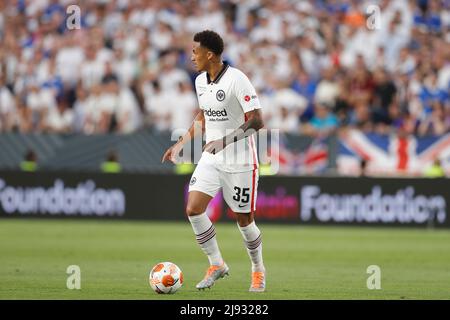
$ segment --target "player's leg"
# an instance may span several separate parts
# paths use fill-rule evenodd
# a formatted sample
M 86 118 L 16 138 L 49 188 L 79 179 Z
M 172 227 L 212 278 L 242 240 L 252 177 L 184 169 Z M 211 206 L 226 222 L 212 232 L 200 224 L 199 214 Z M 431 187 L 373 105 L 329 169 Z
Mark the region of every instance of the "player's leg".
M 253 212 L 247 213 L 239 213 L 235 212 L 237 217 L 238 227 L 243 237 L 252 265 L 252 272 L 265 272 L 265 268 L 263 263 L 262 248 L 262 235 L 260 230 L 256 224 Z
M 214 265 L 219 266 L 223 264 L 223 260 L 217 243 L 215 227 L 214 226 L 206 213 L 207 206 L 212 198 L 210 195 L 199 191 L 190 191 L 186 208 L 186 213 L 191 224 L 198 244 L 207 256 L 209 260 L 210 265 Z
M 229 268 L 224 262 L 217 242 L 216 231 L 206 212 L 207 207 L 210 201 L 216 194 L 220 188 L 219 178 L 215 168 L 204 164 L 200 162 L 193 174 L 191 180 L 189 190 L 188 200 L 186 208 L 186 213 L 193 229 L 197 241 L 203 252 L 207 255 L 210 265 L 203 280 L 196 285 L 198 289 L 210 288 L 216 280 L 228 274 Z
M 256 209 L 256 205 L 258 178 L 257 168 L 253 171 L 237 173 L 222 173 L 223 188 L 224 198 L 231 209 L 236 215 L 238 227 L 243 237 L 246 248 L 251 261 L 252 269 L 252 281 L 250 291 L 257 292 L 261 292 L 265 290 L 265 269 L 263 261 L 262 248 L 262 237 L 261 232 L 257 226 L 254 219 L 254 213 Z

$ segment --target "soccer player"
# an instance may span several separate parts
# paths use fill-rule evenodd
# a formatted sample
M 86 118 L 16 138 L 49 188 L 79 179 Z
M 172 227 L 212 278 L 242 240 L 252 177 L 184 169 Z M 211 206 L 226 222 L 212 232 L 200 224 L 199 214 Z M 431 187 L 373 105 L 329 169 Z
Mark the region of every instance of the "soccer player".
M 204 278 L 196 285 L 198 289 L 210 288 L 216 280 L 228 274 L 229 268 L 223 259 L 218 244 L 214 226 L 205 212 L 210 201 L 222 187 L 224 199 L 236 216 L 238 227 L 243 237 L 252 265 L 251 292 L 263 292 L 265 288 L 265 268 L 263 262 L 261 233 L 254 220 L 258 181 L 258 161 L 253 134 L 263 127 L 261 108 L 254 88 L 245 74 L 221 59 L 224 46 L 222 38 L 214 31 L 206 30 L 195 34 L 191 59 L 199 73 L 195 81 L 195 85 L 200 109 L 187 133 L 175 144 L 165 152 L 161 162 L 169 160 L 175 163 L 176 157 L 182 149 L 184 144 L 193 139 L 195 134 L 206 133 L 206 141 L 201 158 L 191 178 L 186 213 L 196 236 L 196 240 L 208 258 L 210 265 Z

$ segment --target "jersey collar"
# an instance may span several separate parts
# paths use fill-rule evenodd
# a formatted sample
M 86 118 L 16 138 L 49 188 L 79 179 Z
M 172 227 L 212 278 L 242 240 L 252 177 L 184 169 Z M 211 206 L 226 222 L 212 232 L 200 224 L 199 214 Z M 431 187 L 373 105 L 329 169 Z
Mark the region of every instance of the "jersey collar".
M 207 80 L 207 84 L 210 84 L 212 82 L 216 84 L 218 84 L 219 81 L 225 73 L 229 66 L 228 62 L 224 61 L 223 62 L 223 66 L 221 70 L 214 81 L 211 81 L 210 77 L 208 73 L 206 73 Z

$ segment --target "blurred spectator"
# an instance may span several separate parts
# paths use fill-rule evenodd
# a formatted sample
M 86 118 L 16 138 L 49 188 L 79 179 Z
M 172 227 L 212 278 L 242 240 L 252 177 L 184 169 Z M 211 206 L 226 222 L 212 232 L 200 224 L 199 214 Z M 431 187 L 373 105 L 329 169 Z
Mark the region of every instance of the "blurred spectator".
M 44 131 L 52 133 L 70 133 L 72 129 L 74 120 L 74 115 L 73 110 L 68 107 L 67 101 L 62 98 L 59 98 L 57 103 L 57 107 L 50 110 L 46 116 L 44 127 Z
M 37 164 L 38 159 L 36 154 L 32 149 L 28 149 L 25 154 L 24 157 L 23 161 L 20 164 L 21 171 L 32 172 L 36 171 L 38 167 Z
M 26 97 L 26 107 L 30 110 L 32 119 L 31 117 L 32 126 L 34 131 L 42 131 L 45 125 L 46 118 L 48 117 L 49 113 L 56 109 L 57 105 L 56 98 L 53 92 L 49 89 L 44 88 L 40 88 L 37 83 L 30 83 L 27 91 L 28 93 Z
M 379 122 L 390 123 L 389 119 L 388 110 L 390 106 L 393 102 L 397 90 L 395 84 L 389 79 L 387 74 L 385 70 L 379 69 L 375 71 L 373 77 L 374 83 L 373 98 L 372 102 L 374 115 L 373 118 L 374 122 Z
M 83 133 L 88 134 L 101 133 L 100 123 L 101 111 L 100 106 L 102 91 L 102 84 L 97 84 L 93 85 L 86 100 L 83 104 L 85 109 L 83 116 L 83 122 L 82 126 L 83 130 Z
M 355 102 L 354 106 L 349 113 L 347 120 L 347 124 L 348 124 L 357 128 L 364 131 L 371 131 L 373 127 L 371 121 L 372 115 L 368 103 L 363 100 L 365 99 L 360 99 Z
M 321 79 L 319 82 L 315 91 L 315 95 L 314 100 L 317 103 L 324 103 L 334 107 L 337 96 L 338 98 L 340 88 L 335 78 L 335 72 L 333 68 L 329 68 L 323 71 Z
M 292 82 L 291 87 L 294 90 L 299 94 L 306 98 L 310 104 L 313 100 L 317 89 L 317 82 L 310 77 L 307 73 L 301 70 L 300 71 L 296 79 Z
M 0 77 L 0 131 L 8 131 L 12 129 L 12 119 L 14 115 L 17 111 L 16 110 L 16 106 L 14 97 L 8 87 L 6 87 L 1 76 Z
M 114 66 L 115 71 L 118 76 L 121 86 L 125 86 L 130 87 L 135 79 L 138 73 L 136 60 L 129 57 L 125 56 L 123 48 L 119 47 L 119 48 L 115 49 L 115 58 L 114 56 L 116 62 Z
M 146 110 L 149 116 L 148 123 L 155 127 L 158 131 L 166 131 L 170 129 L 171 125 L 171 112 L 167 105 L 175 104 L 175 97 L 168 93 L 163 91 L 158 80 L 152 82 L 153 88 L 152 86 L 153 94 L 147 98 L 145 103 L 146 105 Z
M 195 169 L 195 164 L 188 162 L 184 162 L 186 163 L 179 163 L 175 164 L 174 169 L 174 173 L 178 175 L 189 175 L 193 173 Z
M 127 134 L 147 125 L 162 131 L 187 126 L 193 108 L 197 111 L 193 86 L 187 84 L 197 76 L 190 62 L 192 35 L 204 29 L 212 29 L 222 34 L 226 42 L 224 58 L 247 74 L 259 93 L 269 128 L 280 128 L 289 132 L 298 132 L 300 123 L 322 118 L 316 104 L 329 105 L 327 118 L 337 117 L 341 125 L 354 126 L 370 131 L 388 133 L 406 129 L 411 134 L 441 134 L 450 130 L 449 110 L 450 66 L 448 52 L 450 10 L 445 0 L 376 0 L 380 8 L 380 29 L 367 29 L 366 1 L 263 1 L 255 0 L 233 1 L 175 1 L 151 0 L 73 1 L 82 9 L 81 30 L 67 30 L 64 21 L 67 0 L 1 2 L 0 25 L 0 131 L 38 132 L 46 129 L 49 117 L 54 120 L 60 108 L 58 101 L 65 101 L 67 110 L 72 110 L 74 121 L 63 131 L 91 134 L 111 132 Z M 180 117 L 179 109 L 188 110 L 189 117 Z M 302 103 L 286 103 L 289 98 Z M 284 103 L 274 103 L 282 96 Z
M 362 177 L 367 177 L 367 160 L 365 159 L 361 159 L 360 164 L 360 172 L 359 176 Z
M 269 122 L 270 128 L 279 128 L 280 132 L 295 133 L 299 132 L 299 118 L 297 113 L 291 112 L 286 106 L 282 105 L 277 108 L 277 113 L 272 116 Z
M 129 87 L 125 86 L 119 86 L 119 83 L 117 81 L 113 81 L 113 88 L 116 100 L 117 100 L 115 112 L 115 116 L 117 124 L 115 131 L 118 133 L 123 134 L 130 133 L 137 130 L 141 124 L 140 110 L 135 96 Z
M 331 106 L 324 103 L 316 103 L 314 111 L 315 115 L 310 121 L 310 122 L 305 125 L 303 129 L 303 133 L 315 137 L 321 137 L 332 134 L 337 129 L 338 125 L 338 120 L 336 116 L 331 112 Z
M 118 91 L 115 79 L 108 78 L 104 78 L 104 80 L 100 86 L 100 94 L 99 99 L 96 106 L 94 106 L 98 108 L 97 115 L 97 119 L 96 128 L 98 133 L 107 133 L 111 131 L 115 128 L 116 124 L 114 114 L 117 104 L 117 100 L 116 98 Z
M 192 123 L 194 118 L 198 111 L 197 102 L 197 98 L 195 94 L 192 90 L 192 86 L 190 81 L 179 82 L 178 89 L 176 95 L 176 102 L 168 106 L 171 107 L 170 113 L 171 125 L 171 131 L 181 129 L 188 130 Z
M 424 176 L 430 178 L 436 178 L 445 177 L 445 172 L 443 168 L 439 159 L 435 159 L 435 160 L 432 165 L 425 169 Z
M 16 110 L 10 119 L 11 130 L 18 132 L 27 133 L 33 132 L 32 112 L 25 103 L 20 97 L 16 97 Z
M 270 114 L 269 127 L 274 128 L 278 128 L 283 132 L 298 133 L 299 131 L 300 117 L 306 109 L 308 105 L 307 99 L 292 89 L 284 86 L 281 81 L 275 81 L 274 92 L 271 98 L 271 104 L 274 109 L 267 112 Z
M 429 111 L 429 115 L 425 116 L 420 122 L 418 129 L 418 135 L 441 135 L 445 133 L 448 129 L 446 129 L 445 119 L 445 115 L 444 110 L 442 106 L 438 101 L 434 101 L 431 105 L 431 110 Z
M 177 54 L 174 52 L 172 52 L 167 54 L 163 57 L 161 59 L 162 66 L 159 72 L 159 80 L 161 88 L 164 92 L 174 92 L 178 90 L 178 84 L 181 82 L 189 82 L 189 77 L 186 71 L 177 67 Z
M 83 85 L 85 89 L 91 88 L 92 86 L 100 83 L 105 73 L 105 66 L 104 62 L 99 59 L 95 46 L 87 45 L 84 51 L 84 60 L 81 66 L 80 73 L 81 73 L 80 77 Z
M 395 66 L 393 71 L 402 74 L 410 74 L 415 71 L 416 66 L 417 66 L 415 57 L 412 55 L 408 47 L 403 47 L 400 51 L 399 55 L 398 64 Z
M 86 121 L 87 109 L 87 101 L 88 97 L 87 90 L 85 89 L 80 85 L 78 85 L 76 89 L 76 98 L 73 107 L 74 113 L 74 117 L 73 128 L 75 132 L 81 132 L 83 131 L 83 127 Z
M 104 162 L 103 161 L 100 167 L 101 167 L 101 171 L 105 173 L 117 173 L 121 172 L 122 168 L 120 163 L 119 162 L 117 153 L 113 150 L 111 150 L 108 154 Z

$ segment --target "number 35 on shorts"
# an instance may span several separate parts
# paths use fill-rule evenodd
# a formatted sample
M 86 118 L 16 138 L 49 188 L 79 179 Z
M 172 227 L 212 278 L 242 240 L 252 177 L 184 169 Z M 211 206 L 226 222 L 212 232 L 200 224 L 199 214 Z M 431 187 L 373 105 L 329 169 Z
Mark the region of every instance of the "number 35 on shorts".
M 258 180 L 258 174 L 256 170 L 254 171 L 230 174 L 228 175 L 226 180 L 233 180 L 231 181 L 226 181 L 223 187 L 223 191 L 225 200 L 230 208 L 235 212 L 244 213 L 248 213 L 256 210 L 256 203 Z
M 250 195 L 249 192 L 250 188 L 241 188 L 237 186 L 235 186 L 234 189 L 236 192 L 234 196 L 233 195 L 233 200 L 234 200 L 239 203 L 239 202 L 243 204 L 243 206 L 249 203 L 250 199 Z

